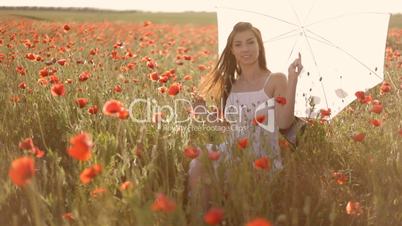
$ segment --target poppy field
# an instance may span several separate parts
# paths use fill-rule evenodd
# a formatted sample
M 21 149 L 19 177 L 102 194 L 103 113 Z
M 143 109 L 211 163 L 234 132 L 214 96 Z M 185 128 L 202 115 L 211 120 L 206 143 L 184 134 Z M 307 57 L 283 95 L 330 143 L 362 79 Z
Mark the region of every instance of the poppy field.
M 241 159 L 235 164 L 221 160 L 216 172 L 212 164 L 222 158 L 218 151 L 207 154 L 205 144 L 219 144 L 226 138 L 223 132 L 199 128 L 195 130 L 189 122 L 181 125 L 163 120 L 171 116 L 165 109 L 156 106 L 171 106 L 181 118 L 194 117 L 191 105 L 174 105 L 176 99 L 194 100 L 200 79 L 210 71 L 217 59 L 217 27 L 214 22 L 189 24 L 162 23 L 151 19 L 134 21 L 124 20 L 83 21 L 45 20 L 0 17 L 0 225 L 20 226 L 67 225 L 87 226 L 96 225 L 180 226 L 185 225 L 267 226 L 370 225 L 399 225 L 402 220 L 402 69 L 402 27 L 390 27 L 384 56 L 385 62 L 384 82 L 368 91 L 364 90 L 355 93 L 357 99 L 330 122 L 326 118 L 331 111 L 323 108 L 319 117 L 308 121 L 306 129 L 298 138 L 299 144 L 296 150 L 282 137 L 280 142 L 285 168 L 269 180 L 265 179 L 270 170 L 270 158 L 255 159 L 248 151 L 251 141 L 243 140 L 231 151 Z M 199 156 L 205 164 L 205 174 L 201 182 L 211 190 L 211 201 L 207 211 L 202 210 L 200 193 L 195 191 L 188 196 L 188 172 L 190 160 Z M 145 111 L 144 105 L 132 105 L 135 98 L 152 99 L 152 111 Z M 142 123 L 133 121 L 133 116 L 145 117 L 149 119 Z

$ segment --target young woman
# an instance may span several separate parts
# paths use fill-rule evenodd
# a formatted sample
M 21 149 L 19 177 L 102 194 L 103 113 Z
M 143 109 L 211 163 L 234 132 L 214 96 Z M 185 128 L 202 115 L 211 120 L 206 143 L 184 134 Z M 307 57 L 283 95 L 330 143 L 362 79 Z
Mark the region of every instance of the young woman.
M 200 89 L 201 97 L 212 97 L 217 106 L 223 106 L 225 119 L 237 127 L 230 127 L 230 140 L 231 144 L 239 143 L 242 148 L 249 145 L 258 157 L 266 155 L 271 159 L 272 171 L 278 170 L 282 168 L 278 138 L 279 129 L 286 129 L 292 126 L 294 119 L 295 94 L 298 77 L 303 67 L 301 63 L 301 55 L 291 63 L 288 69 L 288 76 L 282 73 L 273 73 L 267 67 L 264 47 L 260 31 L 247 22 L 239 22 L 234 27 L 227 40 L 226 46 L 212 72 L 201 82 Z M 202 165 L 200 159 L 193 159 L 190 164 L 189 175 L 189 184 L 190 194 L 196 187 L 202 175 Z M 220 145 L 221 149 L 230 157 L 234 146 Z M 205 192 L 205 206 L 208 199 L 208 192 Z

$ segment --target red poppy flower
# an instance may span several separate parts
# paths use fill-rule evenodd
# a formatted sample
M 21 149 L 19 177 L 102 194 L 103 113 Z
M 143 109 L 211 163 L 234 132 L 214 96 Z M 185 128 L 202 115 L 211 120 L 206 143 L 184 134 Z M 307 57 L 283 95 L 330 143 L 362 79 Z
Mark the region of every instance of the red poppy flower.
M 32 138 L 27 138 L 23 140 L 19 143 L 19 148 L 25 150 L 30 150 L 34 148 L 34 146 Z
M 358 142 L 362 142 L 364 140 L 365 136 L 365 134 L 363 133 L 357 133 L 352 136 L 352 137 L 354 141 Z
M 362 91 L 358 91 L 355 93 L 355 97 L 356 96 L 358 100 L 364 100 L 365 96 L 365 93 Z
M 92 190 L 90 194 L 92 197 L 96 198 L 101 196 L 105 194 L 107 191 L 105 188 L 96 188 Z
M 48 85 L 49 82 L 48 81 L 46 78 L 39 78 L 37 82 L 38 84 L 44 87 Z
M 133 187 L 133 183 L 130 181 L 127 181 L 123 182 L 120 186 L 120 190 L 123 191 L 130 189 Z
M 12 162 L 10 167 L 9 170 L 9 176 L 13 183 L 18 186 L 23 186 L 28 183 L 29 183 L 30 179 L 35 175 L 35 163 L 33 159 L 29 157 L 20 157 Z
M 350 215 L 357 216 L 359 216 L 362 212 L 362 208 L 359 202 L 355 201 L 349 201 L 347 204 L 346 209 L 346 213 Z
M 151 69 L 153 69 L 157 66 L 155 62 L 153 61 L 148 61 L 147 63 L 147 67 Z
M 181 85 L 177 83 L 173 83 L 168 89 L 168 93 L 170 96 L 174 96 L 178 94 L 179 93 L 181 89 Z
M 200 150 L 198 148 L 190 146 L 186 146 L 188 147 L 185 147 L 184 151 L 184 155 L 189 158 L 192 159 L 197 158 L 199 156 L 200 152 Z
M 60 65 L 63 66 L 66 64 L 67 60 L 65 59 L 60 59 L 56 62 Z
M 67 24 L 66 23 L 63 27 L 64 31 L 66 31 L 66 32 L 70 30 L 72 28 Z
M 20 97 L 17 95 L 12 96 L 10 97 L 10 101 L 11 101 L 15 103 L 21 102 L 20 101 Z
M 221 154 L 219 151 L 209 151 L 208 154 L 208 158 L 213 161 L 215 161 L 219 159 Z
M 41 77 L 45 77 L 49 75 L 49 71 L 48 68 L 45 67 L 39 70 L 39 76 Z
M 63 84 L 61 83 L 57 83 L 59 84 L 54 84 L 51 88 L 51 94 L 54 96 L 64 96 L 65 94 L 65 89 Z
M 127 119 L 129 117 L 129 113 L 128 110 L 127 110 L 123 108 L 118 114 L 119 114 L 119 119 Z
M 362 102 L 361 100 L 361 103 L 366 104 L 367 104 L 371 103 L 372 99 L 372 96 L 370 95 L 365 96 L 365 98 Z
M 388 82 L 384 81 L 381 86 L 380 89 L 381 93 L 386 93 L 391 91 L 391 86 Z
M 347 183 L 349 179 L 347 174 L 340 172 L 334 172 L 333 171 L 332 176 L 335 180 L 337 184 L 342 185 Z
M 256 126 L 257 125 L 263 123 L 266 119 L 266 115 L 260 114 L 262 115 L 257 115 L 252 121 L 252 125 Z
M 266 170 L 269 169 L 270 165 L 270 159 L 268 157 L 264 156 L 254 161 L 254 164 L 255 168 L 260 169 Z
M 192 76 L 190 75 L 185 75 L 183 78 L 183 80 L 192 80 Z
M 278 104 L 282 105 L 285 105 L 287 102 L 286 98 L 281 96 L 277 96 L 276 98 L 275 96 L 275 100 Z
M 381 104 L 374 104 L 371 109 L 370 112 L 377 113 L 375 114 L 379 114 L 381 113 L 383 109 L 383 105 Z
M 102 169 L 101 165 L 97 164 L 96 164 L 92 166 L 83 170 L 83 171 L 80 175 L 80 180 L 83 184 L 87 184 L 90 183 L 93 179 L 94 178 L 101 173 Z
M 320 109 L 320 114 L 322 118 L 327 117 L 329 117 L 331 114 L 331 109 L 329 108 L 327 109 Z
M 184 55 L 183 57 L 185 58 L 183 59 L 189 61 L 193 59 L 192 56 L 188 55 Z
M 157 72 L 153 72 L 149 74 L 149 79 L 153 81 L 158 81 L 160 78 L 158 73 Z
M 209 225 L 215 225 L 220 224 L 223 219 L 224 215 L 224 212 L 222 208 L 210 208 L 206 214 L 205 212 L 203 219 L 204 217 L 204 222 L 208 224 Z
M 50 83 L 55 84 L 60 83 L 60 82 L 59 78 L 55 75 L 51 75 L 49 78 Z
M 370 122 L 373 126 L 377 127 L 381 126 L 382 122 L 381 120 L 377 119 L 371 119 Z
M 36 156 L 34 157 L 41 158 L 45 155 L 45 152 L 36 147 L 33 147 L 31 150 L 31 152 Z
M 103 107 L 103 113 L 108 116 L 118 117 L 119 116 L 119 112 L 123 109 L 123 105 L 120 101 L 113 99 L 106 102 Z
M 21 75 L 26 75 L 26 69 L 22 66 L 17 66 L 16 69 L 17 73 Z
M 68 213 L 64 213 L 62 216 L 63 219 L 67 221 L 71 222 L 75 220 L 72 213 L 70 212 L 66 212 Z
M 163 76 L 165 76 L 169 78 L 174 76 L 174 72 L 175 74 L 174 70 L 169 70 L 165 71 L 162 75 Z
M 68 149 L 67 151 L 70 156 L 78 160 L 85 161 L 91 158 L 91 151 L 93 144 L 90 135 L 84 132 L 82 132 L 70 139 L 70 143 L 71 145 Z
M 114 88 L 114 92 L 118 93 L 122 92 L 122 89 L 120 85 L 116 85 Z
M 166 83 L 169 79 L 169 77 L 165 75 L 161 77 L 160 77 L 158 81 L 160 82 L 158 83 Z
M 167 87 L 163 86 L 162 87 L 158 87 L 158 91 L 162 94 L 166 92 L 167 91 Z
M 269 221 L 263 218 L 256 218 L 252 220 L 247 223 L 246 226 L 272 226 L 272 223 Z
M 79 76 L 79 81 L 86 81 L 91 76 L 90 72 L 86 71 L 82 72 Z
M 26 89 L 27 85 L 25 82 L 22 82 L 18 84 L 18 87 L 21 89 Z
M 198 65 L 198 69 L 201 71 L 205 71 L 207 68 L 207 66 L 203 65 Z
M 37 57 L 38 56 L 32 53 L 27 53 L 25 56 L 26 59 L 31 60 L 31 61 L 36 60 Z
M 176 208 L 176 203 L 171 199 L 165 196 L 164 194 L 160 193 L 156 195 L 156 198 L 151 207 L 151 210 L 157 212 L 173 212 Z
M 366 104 L 370 103 L 372 99 L 371 95 L 367 95 L 367 97 L 363 91 L 357 91 L 355 94 L 355 95 L 360 103 L 365 104 Z
M 88 108 L 88 113 L 91 114 L 97 114 L 98 110 L 98 107 L 95 105 Z
M 75 102 L 80 108 L 84 108 L 87 104 L 89 101 L 87 98 L 77 98 L 75 101 Z
M 131 62 L 127 64 L 127 68 L 130 70 L 134 69 L 136 65 L 136 63 L 135 62 Z
M 248 138 L 242 138 L 238 140 L 237 145 L 240 149 L 244 149 L 247 148 L 249 141 L 248 143 Z

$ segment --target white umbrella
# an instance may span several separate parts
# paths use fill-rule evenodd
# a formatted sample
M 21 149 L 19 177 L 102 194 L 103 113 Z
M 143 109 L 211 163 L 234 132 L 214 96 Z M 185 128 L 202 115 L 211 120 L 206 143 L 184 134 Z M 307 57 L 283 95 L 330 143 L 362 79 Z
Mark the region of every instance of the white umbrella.
M 287 0 L 267 0 L 263 1 L 251 0 L 236 1 L 226 0 L 219 0 L 217 6 L 219 54 L 221 54 L 226 44 L 228 36 L 236 23 L 240 21 L 250 22 L 261 31 L 264 43 L 268 68 L 274 72 L 282 72 L 286 74 L 288 66 L 297 56 L 299 51 L 302 55 L 302 63 L 304 68 L 299 77 L 296 96 L 295 115 L 299 117 L 316 117 L 320 110 L 331 108 L 331 119 L 355 99 L 355 91 L 365 91 L 383 81 L 384 59 L 386 40 L 390 13 L 386 12 L 379 1 L 361 0 L 348 1 L 344 0 Z

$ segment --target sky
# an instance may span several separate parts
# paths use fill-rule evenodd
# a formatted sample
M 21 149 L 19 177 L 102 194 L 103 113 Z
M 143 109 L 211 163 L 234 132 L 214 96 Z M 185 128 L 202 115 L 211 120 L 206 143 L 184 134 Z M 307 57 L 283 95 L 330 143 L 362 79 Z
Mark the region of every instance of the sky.
M 34 6 L 57 7 L 86 7 L 103 9 L 124 10 L 137 10 L 157 12 L 162 12 L 160 11 L 169 12 L 192 11 L 200 11 L 215 12 L 216 0 L 113 0 L 113 1 L 97 0 L 41 0 L 0 0 L 0 6 Z M 367 0 L 367 2 L 380 2 L 390 13 L 402 13 L 402 0 Z M 237 1 L 243 2 L 248 0 L 233 0 L 233 5 Z M 263 0 L 260 1 L 263 5 Z M 354 0 L 349 1 L 353 3 Z

